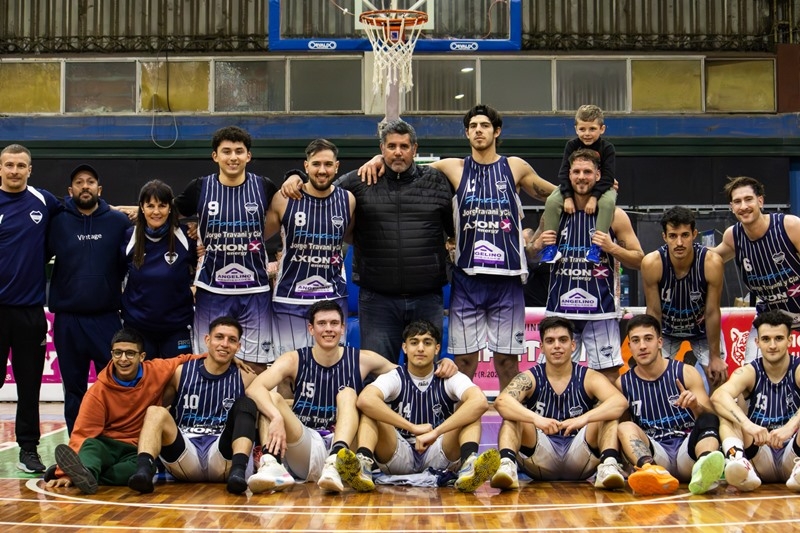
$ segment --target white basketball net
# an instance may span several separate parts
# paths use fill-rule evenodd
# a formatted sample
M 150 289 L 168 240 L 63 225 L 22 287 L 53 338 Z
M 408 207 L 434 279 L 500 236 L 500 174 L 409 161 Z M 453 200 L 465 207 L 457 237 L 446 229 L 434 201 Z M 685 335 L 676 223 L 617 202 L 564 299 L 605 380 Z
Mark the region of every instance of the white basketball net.
M 373 16 L 369 18 L 374 22 L 365 21 L 365 30 L 370 41 L 374 52 L 373 71 L 373 91 L 377 94 L 386 94 L 387 88 L 392 85 L 398 85 L 400 92 L 407 92 L 413 87 L 412 56 L 416 42 L 427 19 L 386 17 Z M 389 25 L 390 20 L 399 21 L 399 25 L 395 24 Z M 398 31 L 400 35 L 392 35 Z

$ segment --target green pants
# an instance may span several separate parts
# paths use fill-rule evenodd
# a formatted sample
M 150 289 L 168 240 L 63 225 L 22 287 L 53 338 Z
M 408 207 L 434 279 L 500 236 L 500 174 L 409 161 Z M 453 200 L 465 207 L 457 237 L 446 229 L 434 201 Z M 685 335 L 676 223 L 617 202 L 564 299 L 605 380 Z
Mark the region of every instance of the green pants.
M 596 230 L 600 231 L 604 233 L 608 233 L 612 222 L 616 205 L 615 204 L 617 195 L 615 189 L 610 189 L 601 195 L 597 203 L 597 211 Z M 551 230 L 558 232 L 561 215 L 563 211 L 564 199 L 557 187 L 546 200 L 543 218 L 543 231 Z
M 136 470 L 137 464 L 137 447 L 117 440 L 105 437 L 87 438 L 82 445 L 78 454 L 82 463 L 95 477 L 101 485 L 125 486 Z

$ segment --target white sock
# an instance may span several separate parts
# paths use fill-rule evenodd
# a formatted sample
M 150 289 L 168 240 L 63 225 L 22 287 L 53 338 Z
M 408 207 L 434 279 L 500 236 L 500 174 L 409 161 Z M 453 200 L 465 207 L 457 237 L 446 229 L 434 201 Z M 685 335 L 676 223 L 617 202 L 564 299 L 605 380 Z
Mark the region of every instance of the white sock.
M 736 437 L 728 437 L 723 440 L 722 447 L 723 452 L 728 459 L 736 459 L 744 457 L 744 445 L 742 440 Z

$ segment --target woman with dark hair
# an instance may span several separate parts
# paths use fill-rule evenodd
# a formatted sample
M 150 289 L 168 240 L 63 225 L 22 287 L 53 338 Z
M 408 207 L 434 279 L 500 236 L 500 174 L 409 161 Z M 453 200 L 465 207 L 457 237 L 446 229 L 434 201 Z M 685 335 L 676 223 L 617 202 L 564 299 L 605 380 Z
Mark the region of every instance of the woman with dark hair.
M 122 252 L 127 263 L 127 274 L 122 299 L 122 317 L 125 325 L 136 329 L 144 335 L 146 356 L 168 358 L 184 353 L 192 353 L 191 334 L 194 301 L 191 289 L 197 259 L 196 242 L 188 237 L 185 229 L 179 225 L 177 210 L 173 206 L 174 193 L 168 185 L 158 180 L 152 180 L 145 184 L 140 191 L 136 224 L 128 231 Z

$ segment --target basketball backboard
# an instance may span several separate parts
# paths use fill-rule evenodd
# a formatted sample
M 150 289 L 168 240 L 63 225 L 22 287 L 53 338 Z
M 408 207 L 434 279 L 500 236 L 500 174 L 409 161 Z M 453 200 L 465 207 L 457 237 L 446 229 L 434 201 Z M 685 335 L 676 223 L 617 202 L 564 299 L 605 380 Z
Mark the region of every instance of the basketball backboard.
M 410 9 L 427 12 L 428 20 L 416 45 L 415 52 L 456 52 L 513 51 L 521 49 L 522 17 L 521 0 L 470 0 L 468 9 L 458 0 L 269 0 L 269 47 L 271 51 L 305 51 L 314 52 L 337 51 L 370 51 L 371 47 L 358 16 L 365 11 L 389 9 Z

